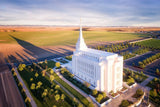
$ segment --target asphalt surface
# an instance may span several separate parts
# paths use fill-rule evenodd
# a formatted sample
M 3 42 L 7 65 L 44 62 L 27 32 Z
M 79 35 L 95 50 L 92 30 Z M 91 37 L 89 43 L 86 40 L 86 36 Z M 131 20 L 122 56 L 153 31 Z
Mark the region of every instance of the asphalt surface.
M 13 77 L 10 71 L 3 58 L 3 56 L 4 55 L 0 54 L 0 107 L 25 107 L 25 105 L 21 95 L 18 89 L 18 87 L 17 87 Z

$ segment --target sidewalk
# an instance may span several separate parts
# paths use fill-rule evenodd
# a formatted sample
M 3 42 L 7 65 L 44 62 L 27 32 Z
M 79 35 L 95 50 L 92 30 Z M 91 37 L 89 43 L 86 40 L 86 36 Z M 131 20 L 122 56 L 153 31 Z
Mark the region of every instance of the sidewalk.
M 37 107 L 37 106 L 29 91 L 25 84 L 24 83 L 18 71 L 17 72 L 17 68 L 15 68 L 15 72 L 17 73 L 17 77 L 19 81 L 23 84 L 23 88 L 27 91 L 25 92 L 27 96 L 31 99 L 31 103 L 32 107 Z

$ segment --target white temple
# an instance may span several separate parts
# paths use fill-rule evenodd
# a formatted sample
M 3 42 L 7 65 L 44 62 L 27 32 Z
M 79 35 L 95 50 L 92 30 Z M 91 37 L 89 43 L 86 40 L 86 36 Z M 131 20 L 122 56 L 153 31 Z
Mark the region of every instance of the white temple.
M 115 92 L 118 90 L 120 90 L 122 88 L 123 76 L 123 57 L 113 53 L 103 51 L 92 49 L 87 47 L 84 41 L 82 34 L 82 28 L 80 25 L 80 28 L 79 37 L 76 45 L 76 49 L 73 54 L 72 61 L 72 73 L 77 77 L 80 79 L 89 83 L 96 89 L 100 91 L 104 91 L 107 93 L 111 91 L 111 90 Z

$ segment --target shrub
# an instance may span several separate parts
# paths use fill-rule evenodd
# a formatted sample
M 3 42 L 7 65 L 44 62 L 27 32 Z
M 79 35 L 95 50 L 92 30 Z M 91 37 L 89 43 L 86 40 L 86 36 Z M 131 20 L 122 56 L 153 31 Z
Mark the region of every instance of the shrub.
M 56 62 L 56 64 L 55 64 L 58 69 L 60 66 L 60 62 Z
M 137 89 L 136 92 L 135 97 L 137 98 L 143 95 L 143 93 L 144 93 L 142 89 Z
M 92 94 L 94 95 L 98 95 L 96 94 L 98 93 L 96 89 L 94 89 L 93 91 L 92 89 Z
M 152 90 L 151 89 L 150 94 L 152 97 L 156 97 L 157 96 L 157 92 L 155 88 L 154 90 Z
M 120 105 L 120 107 L 128 107 L 130 105 L 128 101 L 127 100 L 123 100 Z
M 102 94 L 98 94 L 97 99 L 96 97 L 97 102 L 98 102 L 101 103 L 99 102 L 103 99 L 103 95 Z

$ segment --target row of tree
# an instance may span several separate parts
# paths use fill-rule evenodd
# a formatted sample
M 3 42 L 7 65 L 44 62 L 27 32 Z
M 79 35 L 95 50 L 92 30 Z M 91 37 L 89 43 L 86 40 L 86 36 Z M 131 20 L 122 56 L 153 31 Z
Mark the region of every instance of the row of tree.
M 142 63 L 140 60 L 138 63 L 141 68 L 145 68 L 145 66 L 151 63 L 157 59 L 159 59 L 160 57 L 160 53 L 156 53 L 158 54 L 153 55 L 150 57 L 143 60 Z
M 31 103 L 31 99 L 27 96 L 25 92 L 27 91 L 23 88 L 23 84 L 19 81 L 17 77 L 17 73 L 16 73 L 14 68 L 13 67 L 11 71 L 15 80 L 19 90 L 20 90 L 20 92 L 24 100 L 27 107 L 32 107 L 30 101 Z M 22 69 L 24 66 L 23 64 L 23 66 Z

